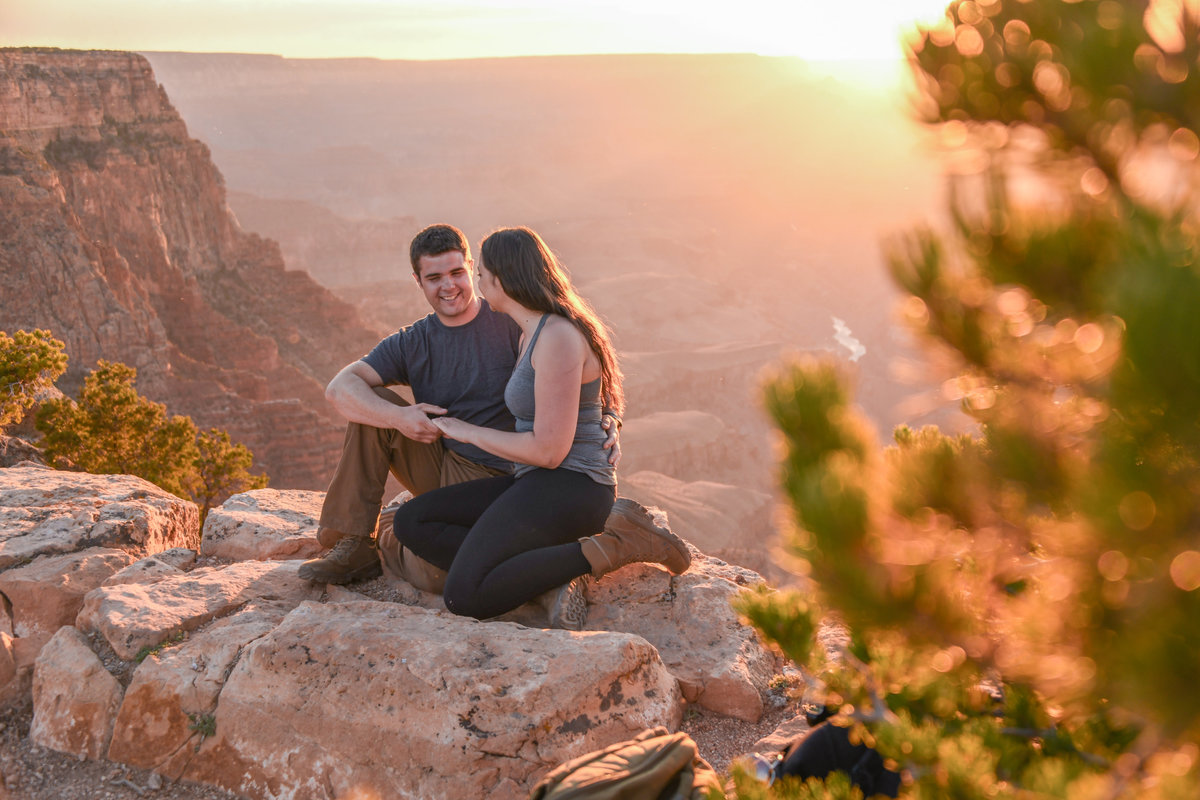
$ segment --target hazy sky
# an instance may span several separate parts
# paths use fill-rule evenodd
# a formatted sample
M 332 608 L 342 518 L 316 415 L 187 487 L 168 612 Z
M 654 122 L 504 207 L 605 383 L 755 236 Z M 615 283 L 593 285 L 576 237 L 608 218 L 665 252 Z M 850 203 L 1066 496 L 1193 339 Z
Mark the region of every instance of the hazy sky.
M 0 45 L 42 45 L 77 48 L 273 53 L 291 57 L 370 57 L 408 59 L 464 58 L 542 54 L 660 52 L 743 52 L 800 57 L 807 60 L 899 58 L 899 36 L 917 20 L 929 22 L 939 18 L 947 0 L 521 0 L 512 3 L 493 0 L 87 0 L 0 0 Z

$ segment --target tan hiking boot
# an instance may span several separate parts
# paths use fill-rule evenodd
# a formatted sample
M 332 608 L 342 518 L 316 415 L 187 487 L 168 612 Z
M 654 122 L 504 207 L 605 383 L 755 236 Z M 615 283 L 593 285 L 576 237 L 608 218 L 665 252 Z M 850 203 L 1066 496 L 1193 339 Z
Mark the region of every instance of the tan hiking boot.
M 667 568 L 672 574 L 679 575 L 687 570 L 691 562 L 691 556 L 687 544 L 665 527 L 657 525 L 647 509 L 640 504 L 627 498 L 617 498 L 603 532 L 579 540 L 585 557 L 592 569 L 592 576 L 598 578 L 630 563 L 641 562 L 657 563 Z
M 548 618 L 548 627 L 552 628 L 576 631 L 581 630 L 586 623 L 588 608 L 586 592 L 586 578 L 580 576 L 563 585 L 541 595 L 537 600 L 546 610 Z
M 373 578 L 382 574 L 377 550 L 372 538 L 363 536 L 346 536 L 336 543 L 329 553 L 322 557 L 304 562 L 298 570 L 299 577 L 316 582 L 342 585 L 355 581 Z

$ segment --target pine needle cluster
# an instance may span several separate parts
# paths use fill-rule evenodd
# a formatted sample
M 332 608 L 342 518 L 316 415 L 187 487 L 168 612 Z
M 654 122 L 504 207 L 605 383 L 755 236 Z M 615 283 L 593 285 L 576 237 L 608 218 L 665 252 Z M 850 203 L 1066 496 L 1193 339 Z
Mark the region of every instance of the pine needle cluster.
M 907 296 L 903 314 L 933 351 L 954 367 L 943 388 L 975 422 L 971 436 L 901 428 L 884 449 L 852 406 L 848 381 L 835 366 L 816 362 L 793 364 L 768 384 L 766 402 L 788 445 L 781 476 L 793 510 L 785 539 L 819 589 L 809 598 L 747 597 L 742 609 L 758 628 L 817 676 L 836 718 L 904 774 L 903 798 L 1178 799 L 1200 797 L 1200 339 L 1200 232 L 1196 193 L 1200 147 L 1200 23 L 1188 4 L 1103 0 L 955 0 L 943 25 L 921 31 L 910 54 L 919 89 L 916 107 L 949 154 L 947 229 L 913 231 L 886 244 L 887 263 Z M 852 797 L 846 782 L 765 788 L 740 777 L 741 797 Z M 852 631 L 851 643 L 832 657 L 800 641 L 831 611 Z

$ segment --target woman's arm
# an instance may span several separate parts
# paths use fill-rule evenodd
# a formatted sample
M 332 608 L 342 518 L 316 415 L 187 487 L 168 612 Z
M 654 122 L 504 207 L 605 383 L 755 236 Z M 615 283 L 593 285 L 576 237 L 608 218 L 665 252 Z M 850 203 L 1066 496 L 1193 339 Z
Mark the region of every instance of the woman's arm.
M 589 350 L 581 333 L 564 317 L 551 317 L 546 323 L 531 355 L 535 371 L 535 415 L 533 431 L 523 433 L 500 431 L 470 424 L 454 418 L 438 418 L 431 420 L 448 437 L 474 445 L 493 454 L 512 461 L 547 468 L 556 468 L 567 455 L 573 442 L 578 419 L 581 384 Z

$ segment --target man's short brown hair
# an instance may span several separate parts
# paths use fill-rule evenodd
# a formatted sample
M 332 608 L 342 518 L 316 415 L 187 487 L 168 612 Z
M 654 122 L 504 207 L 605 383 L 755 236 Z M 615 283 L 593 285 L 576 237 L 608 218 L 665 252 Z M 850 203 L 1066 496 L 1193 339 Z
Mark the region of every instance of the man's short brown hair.
M 436 224 L 425 228 L 414 237 L 410 246 L 410 259 L 414 273 L 420 278 L 419 259 L 423 256 L 436 256 L 447 252 L 456 251 L 462 253 L 465 261 L 470 259 L 470 250 L 468 241 L 462 231 L 452 225 L 444 224 Z

